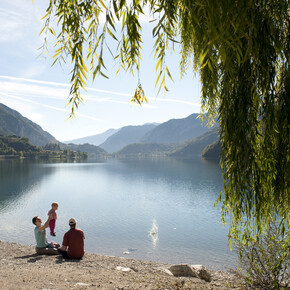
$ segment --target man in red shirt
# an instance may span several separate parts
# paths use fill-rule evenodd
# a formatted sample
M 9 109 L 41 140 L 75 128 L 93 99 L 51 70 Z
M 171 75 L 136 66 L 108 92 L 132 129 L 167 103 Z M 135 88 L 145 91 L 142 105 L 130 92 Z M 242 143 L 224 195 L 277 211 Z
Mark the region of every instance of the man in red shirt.
M 76 228 L 76 222 L 77 222 L 75 218 L 72 218 L 69 220 L 70 230 L 64 234 L 63 240 L 62 247 L 58 249 L 58 253 L 62 254 L 63 258 L 70 259 L 81 259 L 85 253 L 84 248 L 84 234 L 82 230 Z

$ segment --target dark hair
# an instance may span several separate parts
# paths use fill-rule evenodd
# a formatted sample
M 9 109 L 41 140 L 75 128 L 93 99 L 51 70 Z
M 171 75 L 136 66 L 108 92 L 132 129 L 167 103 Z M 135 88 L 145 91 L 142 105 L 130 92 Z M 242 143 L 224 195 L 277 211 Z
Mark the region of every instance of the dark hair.
M 36 221 L 38 217 L 39 216 L 36 216 L 32 218 L 32 222 L 35 226 Z

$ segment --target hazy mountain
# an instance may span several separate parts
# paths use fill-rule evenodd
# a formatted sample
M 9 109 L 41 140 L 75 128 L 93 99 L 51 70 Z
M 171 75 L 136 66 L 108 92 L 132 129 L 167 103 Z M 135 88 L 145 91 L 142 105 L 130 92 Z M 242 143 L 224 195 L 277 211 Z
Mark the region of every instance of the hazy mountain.
M 202 152 L 202 157 L 209 160 L 219 160 L 221 155 L 221 144 L 219 140 L 218 140 L 213 143 L 205 147 L 203 151 Z
M 120 157 L 124 156 L 128 157 L 133 156 L 148 156 L 165 155 L 171 151 L 176 147 L 171 146 L 173 145 L 154 143 L 135 143 L 126 146 L 115 154 L 115 156 Z
M 182 143 L 186 141 L 194 138 L 204 133 L 210 129 L 202 125 L 201 120 L 197 118 L 199 114 L 193 114 L 185 118 L 179 119 L 172 119 L 168 121 L 161 124 L 152 130 L 147 133 L 140 141 L 143 143 L 160 143 L 164 144 L 177 143 Z
M 135 126 L 128 126 L 122 127 L 119 131 L 108 138 L 104 143 L 100 144 L 100 147 L 104 149 L 108 152 L 111 153 L 116 152 L 120 150 L 124 147 L 130 144 L 135 143 L 139 143 L 141 138 L 148 132 L 153 129 L 158 125 L 154 124 L 143 124 L 145 125 Z
M 0 134 L 5 135 L 14 135 L 22 137 L 27 137 L 32 144 L 38 146 L 43 146 L 49 143 L 54 143 L 58 142 L 52 135 L 45 131 L 38 125 L 25 117 L 24 117 L 18 112 L 0 103 Z
M 208 145 L 218 140 L 218 127 L 214 127 L 210 129 L 205 133 L 187 142 L 177 149 L 177 150 L 170 154 L 170 156 L 181 158 L 191 158 L 201 154 L 204 148 Z
M 61 144 L 61 148 L 64 149 L 69 149 L 74 151 L 87 152 L 91 158 L 106 158 L 108 154 L 106 151 L 98 146 L 86 143 L 87 144 L 75 144 L 69 143 L 71 144 Z
M 86 144 L 86 143 L 98 146 L 104 142 L 106 141 L 106 139 L 114 134 L 120 130 L 117 129 L 110 129 L 102 133 L 90 136 L 72 140 L 63 142 L 63 143 L 67 144 L 71 143 L 76 144 Z

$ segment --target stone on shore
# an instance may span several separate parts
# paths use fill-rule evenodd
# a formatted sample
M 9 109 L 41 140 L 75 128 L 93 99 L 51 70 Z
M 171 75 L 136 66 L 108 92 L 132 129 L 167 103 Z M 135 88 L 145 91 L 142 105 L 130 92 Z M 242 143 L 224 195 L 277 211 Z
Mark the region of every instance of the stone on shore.
M 204 266 L 200 265 L 191 265 L 191 266 L 195 271 L 200 279 L 201 279 L 207 282 L 211 282 L 211 278 L 212 279 L 210 274 L 206 268 Z
M 199 278 L 197 273 L 190 265 L 186 264 L 178 264 L 176 265 L 172 265 L 169 269 L 175 277 L 192 277 Z
M 176 264 L 178 265 L 172 265 L 169 269 L 172 274 L 176 277 L 193 277 L 201 279 L 207 282 L 211 282 L 211 276 L 209 272 L 204 266 L 200 265 Z
M 117 270 L 125 272 L 136 272 L 134 270 L 129 267 L 127 267 L 117 266 L 116 269 Z

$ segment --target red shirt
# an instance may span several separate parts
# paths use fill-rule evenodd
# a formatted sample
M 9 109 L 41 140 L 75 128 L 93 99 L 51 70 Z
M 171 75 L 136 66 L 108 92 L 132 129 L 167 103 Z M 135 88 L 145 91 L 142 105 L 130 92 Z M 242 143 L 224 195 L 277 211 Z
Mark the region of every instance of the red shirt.
M 63 245 L 68 247 L 68 252 L 67 250 L 68 256 L 72 259 L 77 259 L 82 258 L 85 252 L 84 249 L 84 234 L 82 230 L 78 229 L 70 229 L 69 231 L 65 233 L 63 240 Z

